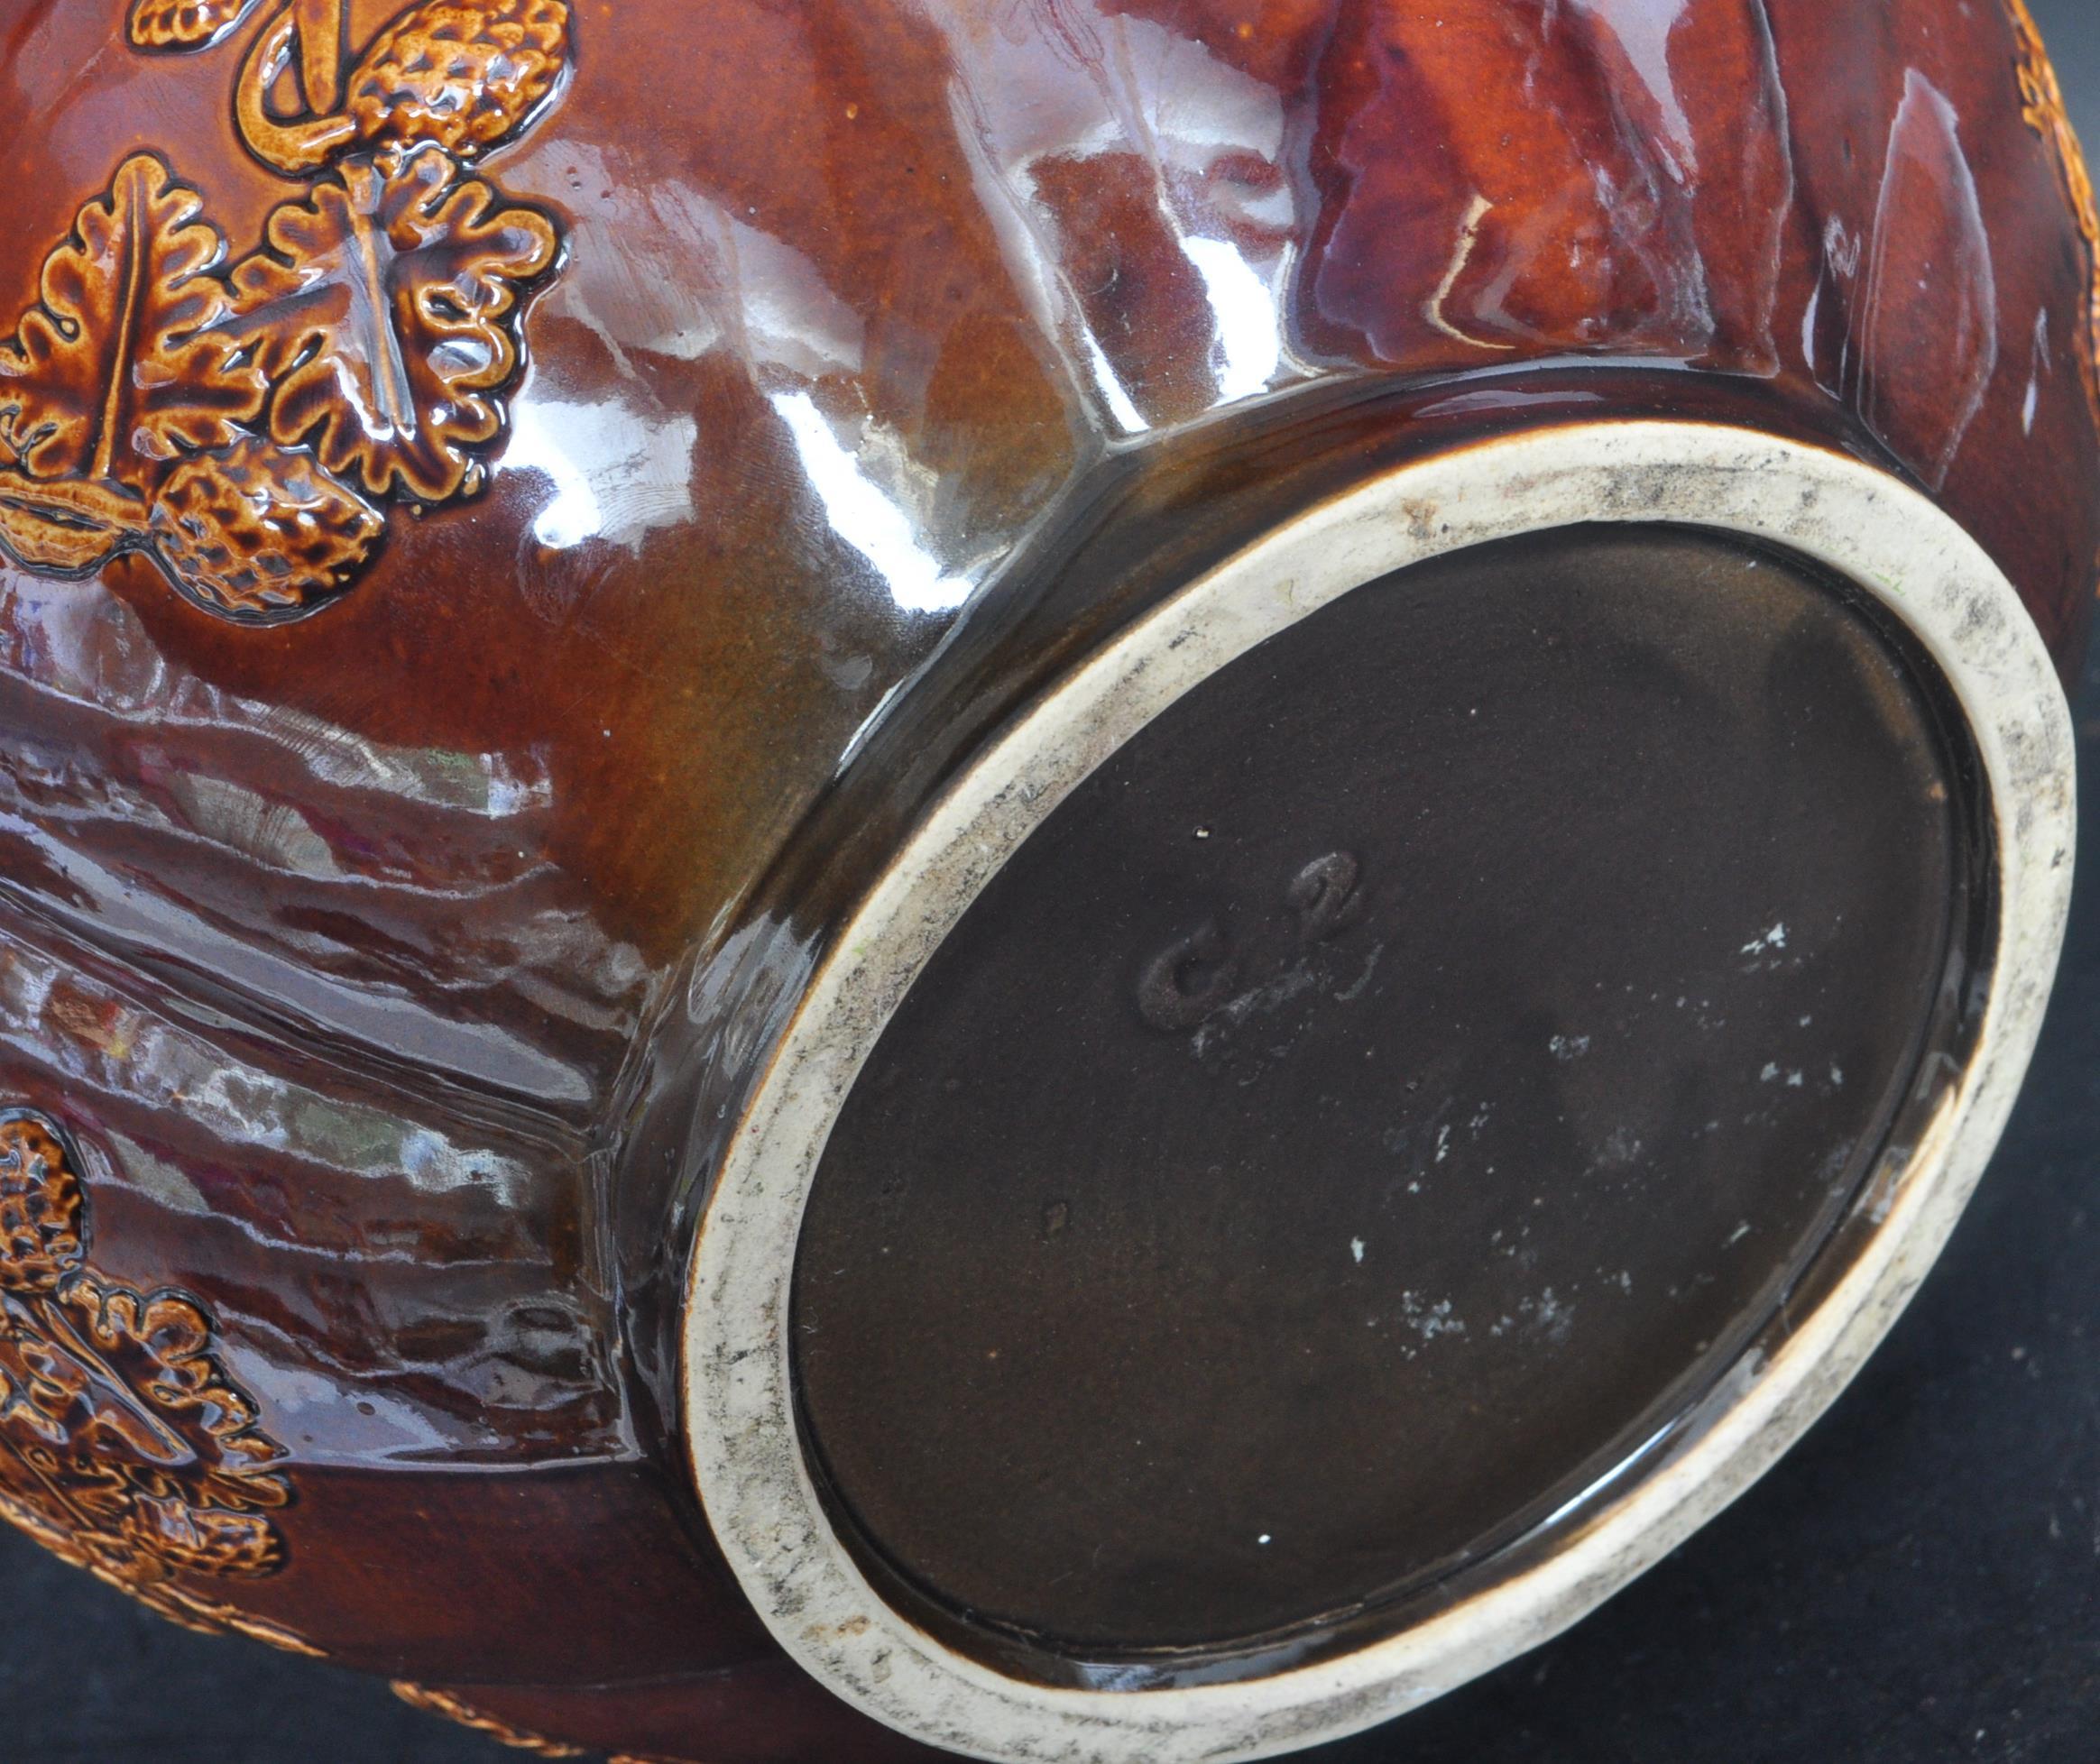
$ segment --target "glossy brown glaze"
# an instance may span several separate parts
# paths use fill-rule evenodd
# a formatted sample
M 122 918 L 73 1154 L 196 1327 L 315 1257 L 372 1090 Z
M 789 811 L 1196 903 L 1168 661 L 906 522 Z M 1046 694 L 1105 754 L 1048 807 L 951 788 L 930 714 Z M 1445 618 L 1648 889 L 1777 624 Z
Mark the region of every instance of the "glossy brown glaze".
M 2067 671 L 2084 644 L 2099 527 L 2091 195 L 2023 15 L 1954 0 L 1450 1 L 1434 8 L 1306 0 L 901 5 L 839 0 L 695 11 L 672 0 L 0 0 L 8 124 L 0 146 L 0 1106 L 35 1112 L 76 1148 L 97 1280 L 185 1296 L 280 1457 L 281 1562 L 253 1577 L 172 1570 L 169 1587 L 532 1733 L 709 1763 L 914 1755 L 786 1665 L 714 1554 L 674 1440 L 676 1297 L 713 1141 L 763 1051 L 755 999 L 791 995 L 826 924 L 970 745 L 1025 694 L 1251 534 L 1379 466 L 1519 427 L 1626 414 L 1734 420 L 1856 453 L 1922 486 L 2003 565 Z
M 285 1548 L 275 1513 L 290 1501 L 290 1483 L 279 1465 L 286 1452 L 261 1426 L 253 1401 L 230 1379 L 216 1354 L 212 1321 L 194 1300 L 178 1291 L 139 1292 L 100 1276 L 89 1263 L 90 1222 L 74 1155 L 48 1119 L 18 1112 L 0 1120 L 0 1374 L 9 1398 L 0 1415 L 0 1514 L 63 1557 L 189 1628 L 241 1631 L 297 1648 L 297 1637 L 200 1597 L 180 1583 L 268 1577 L 284 1566 Z
M 340 73 L 345 8 L 284 5 L 244 62 L 235 106 L 240 137 L 255 159 L 290 178 L 321 172 L 311 190 L 271 212 L 256 245 L 233 262 L 200 196 L 151 152 L 132 154 L 43 262 L 34 304 L 0 350 L 0 544 L 24 565 L 60 575 L 91 573 L 125 551 L 151 555 L 185 597 L 228 619 L 257 622 L 309 612 L 359 575 L 387 529 L 380 506 L 391 498 L 424 510 L 478 492 L 520 363 L 517 330 L 522 293 L 555 268 L 560 249 L 553 221 L 464 172 L 464 163 L 503 144 L 551 96 L 571 53 L 567 0 L 411 7 L 371 42 L 345 84 Z M 143 1 L 131 14 L 130 41 L 142 53 L 208 49 L 221 26 L 212 9 Z M 270 102 L 296 53 L 307 120 L 284 122 Z

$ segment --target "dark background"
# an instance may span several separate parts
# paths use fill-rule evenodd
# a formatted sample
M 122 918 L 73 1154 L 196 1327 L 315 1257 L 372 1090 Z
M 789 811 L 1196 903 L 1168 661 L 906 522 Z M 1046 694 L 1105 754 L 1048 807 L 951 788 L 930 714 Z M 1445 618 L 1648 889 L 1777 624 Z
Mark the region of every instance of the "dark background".
M 2022 1100 L 1978 1198 L 1924 1292 L 1852 1390 L 1773 1474 L 1699 1537 L 1568 1636 L 1405 1721 L 1307 1756 L 1307 1764 L 1757 1764 L 1769 1760 L 1897 1764 L 1980 1759 L 2012 1764 L 2094 1764 L 2100 1759 L 2100 804 L 2087 810 L 2070 941 L 2042 1044 Z M 14 1764 L 491 1764 L 524 1755 L 404 1707 L 381 1684 L 243 1642 L 208 1640 L 171 1628 L 0 1527 L 0 1761 Z M 2081 135 L 2100 152 L 2100 0 L 2030 0 L 2066 84 Z M 2086 786 L 2100 779 L 2100 658 L 2077 705 Z

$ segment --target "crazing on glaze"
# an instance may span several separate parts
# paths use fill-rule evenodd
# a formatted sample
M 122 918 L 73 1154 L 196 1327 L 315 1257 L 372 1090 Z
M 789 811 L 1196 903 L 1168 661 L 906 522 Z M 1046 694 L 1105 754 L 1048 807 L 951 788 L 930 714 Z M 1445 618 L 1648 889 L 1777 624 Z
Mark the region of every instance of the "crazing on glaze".
M 527 129 L 554 97 L 572 52 L 568 0 L 424 0 L 383 27 L 345 76 L 344 10 L 335 0 L 286 0 L 262 29 L 240 68 L 235 115 L 247 150 L 278 174 L 317 180 L 268 216 L 259 244 L 231 265 L 202 197 L 154 152 L 132 153 L 43 262 L 37 300 L 0 348 L 0 549 L 40 574 L 87 576 L 125 552 L 148 554 L 187 600 L 226 619 L 262 623 L 311 611 L 356 581 L 385 537 L 390 503 L 424 510 L 475 494 L 486 478 L 483 451 L 506 431 L 505 393 L 521 371 L 521 303 L 560 261 L 556 222 L 465 168 Z M 254 0 L 135 0 L 128 36 L 142 52 L 191 51 L 216 44 L 246 19 Z M 308 114 L 282 117 L 272 98 L 295 76 Z

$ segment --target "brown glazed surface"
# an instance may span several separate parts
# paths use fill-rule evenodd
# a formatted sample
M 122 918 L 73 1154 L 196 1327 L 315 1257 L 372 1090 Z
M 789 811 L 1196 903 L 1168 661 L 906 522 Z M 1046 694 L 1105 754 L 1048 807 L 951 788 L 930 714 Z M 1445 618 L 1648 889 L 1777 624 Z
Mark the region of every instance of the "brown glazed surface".
M 1911 477 L 1996 556 L 2067 670 L 2083 646 L 2099 532 L 2091 194 L 2016 12 L 1958 0 L 0 0 L 0 1096 L 10 1151 L 78 1185 L 78 1240 L 34 1278 L 1 1272 L 8 1385 L 54 1306 L 161 1305 L 130 1330 L 211 1383 L 175 1502 L 255 1521 L 234 1573 L 161 1542 L 135 1573 L 108 1553 L 144 1519 L 23 1508 L 32 1528 L 184 1617 L 273 1633 L 530 1733 L 708 1764 L 923 1755 L 836 1704 L 778 1656 L 713 1551 L 673 1438 L 675 1300 L 717 1122 L 828 920 L 938 780 L 1017 697 L 1249 534 L 1381 464 L 1517 426 L 1636 412 L 1743 421 L 1849 450 Z

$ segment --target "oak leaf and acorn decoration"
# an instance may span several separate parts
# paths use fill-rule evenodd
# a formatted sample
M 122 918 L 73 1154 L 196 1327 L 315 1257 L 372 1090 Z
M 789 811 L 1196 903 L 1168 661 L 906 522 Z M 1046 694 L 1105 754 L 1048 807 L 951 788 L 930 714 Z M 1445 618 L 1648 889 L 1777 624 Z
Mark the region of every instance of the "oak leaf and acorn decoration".
M 69 1561 L 190 1628 L 240 1628 L 281 1645 L 302 1645 L 272 1624 L 229 1622 L 235 1613 L 181 1586 L 176 1575 L 254 1578 L 277 1572 L 287 1548 L 272 1515 L 294 1498 L 282 1447 L 262 1429 L 255 1405 L 223 1364 L 209 1315 L 180 1291 L 140 1291 L 100 1273 L 91 1259 L 89 1212 L 76 1156 L 54 1123 L 29 1110 L 0 1110 L 0 1515 Z
M 345 73 L 344 0 L 279 0 L 242 60 L 235 112 L 249 152 L 307 188 L 267 216 L 257 248 L 234 261 L 199 193 L 150 152 L 129 156 L 42 264 L 36 301 L 0 345 L 0 551 L 39 574 L 85 577 L 127 552 L 151 556 L 180 593 L 204 610 L 243 622 L 269 623 L 309 613 L 354 583 L 384 539 L 390 504 L 432 509 L 484 488 L 487 450 L 506 429 L 505 395 L 523 364 L 523 301 L 559 267 L 560 237 L 551 218 L 467 168 L 517 138 L 557 96 L 574 53 L 570 0 L 422 0 L 385 23 Z M 140 51 L 191 53 L 224 42 L 260 10 L 258 0 L 133 0 L 127 32 Z

